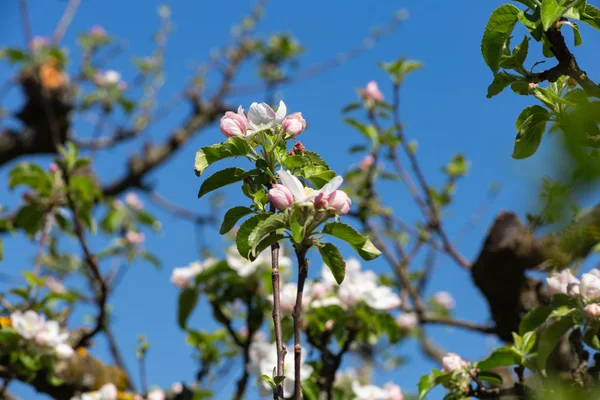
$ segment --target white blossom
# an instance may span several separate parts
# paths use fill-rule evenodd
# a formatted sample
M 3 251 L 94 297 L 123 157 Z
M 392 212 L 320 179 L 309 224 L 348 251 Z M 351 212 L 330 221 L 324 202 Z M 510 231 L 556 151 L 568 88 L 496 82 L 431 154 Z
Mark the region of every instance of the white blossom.
M 241 277 L 246 277 L 252 275 L 262 266 L 271 268 L 271 254 L 270 249 L 266 249 L 258 255 L 254 261 L 250 261 L 242 257 L 237 250 L 237 246 L 233 245 L 228 248 L 226 258 L 229 266 L 238 273 Z M 292 262 L 290 258 L 284 255 L 284 248 L 281 246 L 279 253 L 279 266 L 282 267 L 287 268 L 291 266 Z
M 13 327 L 19 335 L 26 339 L 33 339 L 39 332 L 43 330 L 46 323 L 45 317 L 43 315 L 39 314 L 32 310 L 29 310 L 24 313 L 20 311 L 16 311 L 11 314 L 11 322 Z
M 287 108 L 284 102 L 280 101 L 277 113 L 266 103 L 252 103 L 247 115 L 248 123 L 248 128 L 246 133 L 246 137 L 250 137 L 260 131 L 273 128 L 283 122 L 287 112 Z

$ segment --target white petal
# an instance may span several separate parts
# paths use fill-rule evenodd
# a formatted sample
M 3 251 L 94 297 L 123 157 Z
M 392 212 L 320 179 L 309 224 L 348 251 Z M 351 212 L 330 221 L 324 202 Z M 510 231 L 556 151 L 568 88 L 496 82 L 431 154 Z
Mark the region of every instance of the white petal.
M 263 127 L 268 127 L 272 124 L 275 119 L 275 113 L 272 109 L 268 104 L 264 103 L 259 104 L 255 102 L 250 107 L 248 114 L 248 119 L 251 125 L 253 125 L 256 127 L 265 126 Z
M 287 187 L 291 191 L 293 196 L 296 201 L 302 201 L 306 198 L 304 187 L 298 178 L 294 176 L 286 170 L 281 170 L 277 173 L 283 185 Z
M 321 190 L 318 191 L 323 193 L 328 194 L 332 193 L 340 187 L 344 179 L 340 176 L 336 176 L 320 189 Z
M 243 116 L 245 116 L 243 107 L 240 104 L 237 110 L 237 114 Z
M 280 124 L 283 120 L 285 117 L 287 113 L 287 108 L 284 102 L 282 101 L 280 101 L 278 109 L 275 115 L 275 122 L 278 124 Z

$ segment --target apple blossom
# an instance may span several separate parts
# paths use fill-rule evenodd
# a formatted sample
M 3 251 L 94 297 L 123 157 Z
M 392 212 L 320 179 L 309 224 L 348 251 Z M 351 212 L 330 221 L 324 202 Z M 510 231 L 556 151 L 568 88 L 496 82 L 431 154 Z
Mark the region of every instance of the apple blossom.
M 596 303 L 592 303 L 587 305 L 583 308 L 587 316 L 591 318 L 596 319 L 600 317 L 600 305 Z
M 56 163 L 51 163 L 49 166 L 49 172 L 54 174 L 60 171 L 60 169 Z
M 58 358 L 63 360 L 71 358 L 74 354 L 75 352 L 73 348 L 69 345 L 65 343 L 61 343 L 56 346 L 55 347 L 54 349 Z
M 134 231 L 128 231 L 125 236 L 126 241 L 131 244 L 140 244 L 144 242 L 145 241 L 145 237 L 144 233 L 142 233 Z
M 273 184 L 272 187 L 267 194 L 268 199 L 278 210 L 282 211 L 290 207 L 293 203 L 293 196 L 290 190 L 286 187 L 280 184 Z
M 147 394 L 146 399 L 147 400 L 164 400 L 166 399 L 166 395 L 164 391 L 160 389 L 153 389 Z
M 59 324 L 55 321 L 49 321 L 36 333 L 35 338 L 36 342 L 41 345 L 45 345 L 54 347 L 66 341 L 68 337 L 68 333 L 66 332 L 61 333 Z
M 581 295 L 588 299 L 595 299 L 600 297 L 600 278 L 595 274 L 589 273 L 585 273 L 581 276 L 580 291 Z
M 90 34 L 95 37 L 103 37 L 107 35 L 106 31 L 105 30 L 102 26 L 98 25 L 94 25 L 90 30 Z
M 377 82 L 373 81 L 369 81 L 365 87 L 362 91 L 362 95 L 365 100 L 383 101 L 384 97 L 383 94 L 378 87 L 378 86 Z
M 225 136 L 230 137 L 236 137 L 234 136 L 245 137 L 248 123 L 248 119 L 244 116 L 244 112 L 243 107 L 239 106 L 236 114 L 235 112 L 227 111 L 220 121 L 220 130 Z
M 251 137 L 258 132 L 269 129 L 272 129 L 283 122 L 287 112 L 287 108 L 284 102 L 280 101 L 277 113 L 266 103 L 252 103 L 247 115 L 248 123 L 248 129 L 246 135 L 247 137 Z
M 144 206 L 144 204 L 143 203 L 135 193 L 129 192 L 125 197 L 125 202 L 128 206 L 137 211 L 139 211 L 143 210 Z
M 183 289 L 187 287 L 196 276 L 205 270 L 216 262 L 216 260 L 212 258 L 207 258 L 203 263 L 197 262 L 193 262 L 185 267 L 181 267 L 175 268 L 172 272 L 171 277 L 171 281 L 177 288 Z
M 304 145 L 299 141 L 294 144 L 293 149 L 296 152 L 301 153 L 305 151 L 306 149 Z
M 331 193 L 328 199 L 329 203 L 329 207 L 334 208 L 337 215 L 346 215 L 350 210 L 352 204 L 351 200 L 345 192 L 340 190 L 336 190 L 332 193 Z
M 289 115 L 284 119 L 282 123 L 283 131 L 292 137 L 299 135 L 306 127 L 306 122 L 301 113 L 297 112 Z
M 558 273 L 553 273 L 548 276 L 546 280 L 548 287 L 548 292 L 550 295 L 559 294 L 568 294 L 568 287 L 571 285 L 577 285 L 581 282 L 571 274 L 570 270 L 566 269 Z
M 418 317 L 416 313 L 402 313 L 396 318 L 396 322 L 399 328 L 404 331 L 409 331 L 415 329 L 418 325 L 418 321 L 419 323 Z
M 35 51 L 36 51 L 44 47 L 45 47 L 49 46 L 51 41 L 48 37 L 42 36 L 34 36 L 31 41 L 30 44 L 31 48 Z
M 335 324 L 335 321 L 330 319 L 331 320 L 327 320 L 324 327 L 327 332 L 331 331 L 333 328 Z
M 359 382 L 355 381 L 352 384 L 352 388 L 354 396 L 354 400 L 389 400 L 389 395 L 388 391 L 380 387 L 373 385 L 361 385 Z
M 48 277 L 46 280 L 45 284 L 49 291 L 56 294 L 62 294 L 66 293 L 66 290 L 62 282 L 58 279 L 54 277 Z
M 280 296 L 280 304 L 282 312 L 291 312 L 295 306 L 297 293 L 297 283 L 285 283 L 281 289 Z M 312 290 L 312 282 L 305 282 L 305 285 L 303 289 L 303 297 L 302 301 L 303 307 L 308 306 L 311 300 L 312 296 L 311 294 Z M 272 296 L 267 297 L 272 301 Z
M 117 400 L 118 394 L 118 393 L 117 389 L 115 385 L 111 383 L 108 383 L 104 385 L 97 391 L 100 395 L 102 400 Z
M 442 358 L 443 372 L 452 372 L 456 370 L 461 369 L 468 364 L 458 355 L 454 353 L 448 353 Z
M 320 189 L 316 190 L 304 186 L 300 180 L 289 172 L 285 170 L 279 170 L 277 175 L 281 181 L 281 184 L 289 189 L 293 195 L 294 203 L 301 204 L 311 202 L 319 195 L 323 194 L 323 196 L 331 194 L 342 184 L 343 180 L 342 176 L 336 176 Z
M 448 292 L 442 291 L 443 292 L 438 292 L 433 296 L 433 300 L 438 304 L 445 309 L 449 311 L 453 309 L 455 307 L 456 303 L 452 295 Z
M 45 317 L 43 315 L 39 314 L 32 310 L 29 310 L 24 313 L 17 311 L 13 312 L 10 317 L 12 326 L 19 335 L 26 339 L 33 339 L 39 332 L 43 330 L 46 323 Z
M 385 384 L 383 388 L 388 392 L 388 400 L 403 400 L 404 398 L 403 394 L 399 385 L 393 383 L 393 382 L 389 382 Z
M 114 86 L 119 83 L 121 79 L 121 75 L 118 71 L 112 70 L 108 70 L 103 73 L 96 74 L 95 79 L 95 83 L 99 86 Z
M 266 249 L 258 255 L 254 261 L 250 261 L 242 257 L 239 253 L 236 246 L 234 245 L 228 248 L 226 252 L 226 259 L 230 268 L 237 272 L 239 276 L 246 277 L 255 273 L 260 266 L 268 266 L 270 270 L 271 262 L 271 254 L 270 249 Z M 284 248 L 282 247 L 279 252 L 279 267 L 287 268 L 291 266 L 292 262 L 290 258 L 284 255 Z

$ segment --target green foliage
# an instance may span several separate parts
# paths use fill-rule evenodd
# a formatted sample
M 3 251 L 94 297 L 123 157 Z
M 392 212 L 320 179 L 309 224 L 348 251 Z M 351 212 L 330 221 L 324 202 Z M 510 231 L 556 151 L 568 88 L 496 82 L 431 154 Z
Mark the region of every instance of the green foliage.
M 226 140 L 225 142 L 201 148 L 196 154 L 195 158 L 194 169 L 197 176 L 200 176 L 208 166 L 220 160 L 233 157 L 243 156 L 247 156 L 250 152 L 251 147 L 244 138 L 237 137 L 233 137 Z
M 373 244 L 370 240 L 362 235 L 349 225 L 339 222 L 331 222 L 325 224 L 323 228 L 322 233 L 330 235 L 349 243 L 359 255 L 362 258 L 367 261 L 377 258 L 381 253 Z
M 180 293 L 178 303 L 178 316 L 177 320 L 179 325 L 182 329 L 186 329 L 187 325 L 187 321 L 197 304 L 199 297 L 200 293 L 197 287 L 190 287 L 185 289 Z
M 528 158 L 536 152 L 540 144 L 546 128 L 546 124 L 551 117 L 547 110 L 539 106 L 529 106 L 520 114 L 516 122 L 517 134 L 515 141 L 512 157 L 516 159 L 521 159 Z
M 486 63 L 495 75 L 498 71 L 504 51 L 511 34 L 517 22 L 518 18 L 519 9 L 513 5 L 505 4 L 495 10 L 490 17 L 484 33 L 481 45 L 481 52 Z
M 346 263 L 344 259 L 336 246 L 332 244 L 328 243 L 324 243 L 318 247 L 319 251 L 324 262 L 330 269 L 337 283 L 340 284 L 343 282 L 345 275 L 345 269 Z
M 564 334 L 570 330 L 574 325 L 574 320 L 570 317 L 563 318 L 559 318 L 541 332 L 537 352 L 536 365 L 545 376 L 546 364 L 548 358 Z
M 237 206 L 230 209 L 225 213 L 224 217 L 219 233 L 223 235 L 229 232 L 235 225 L 239 220 L 249 214 L 253 213 L 253 210 L 247 207 L 241 206 Z
M 247 172 L 240 168 L 228 168 L 217 172 L 208 178 L 203 182 L 201 186 L 198 194 L 198 198 L 199 198 L 210 192 L 223 187 L 242 180 L 247 176 Z
M 249 258 L 249 254 L 252 249 L 252 244 L 250 244 L 249 239 L 251 235 L 254 230 L 261 222 L 266 220 L 269 218 L 269 214 L 258 214 L 253 216 L 248 219 L 243 223 L 241 225 L 236 236 L 236 243 L 237 249 L 240 255 L 245 258 Z
M 405 77 L 409 74 L 422 68 L 423 66 L 421 62 L 413 60 L 407 60 L 406 57 L 401 57 L 396 60 L 392 62 L 380 62 L 379 65 L 381 68 L 389 74 L 395 85 L 400 85 L 403 81 Z

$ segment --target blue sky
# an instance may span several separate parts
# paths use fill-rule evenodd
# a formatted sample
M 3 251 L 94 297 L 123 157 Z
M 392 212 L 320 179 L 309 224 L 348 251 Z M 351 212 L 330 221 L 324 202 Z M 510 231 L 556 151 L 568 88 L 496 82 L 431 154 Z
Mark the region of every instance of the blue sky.
M 444 182 L 440 169 L 455 153 L 464 153 L 471 163 L 471 174 L 459 183 L 453 206 L 448 209 L 446 226 L 451 238 L 456 235 L 486 198 L 492 181 L 502 185 L 499 195 L 458 248 L 470 260 L 476 256 L 487 228 L 499 210 L 514 210 L 522 216 L 535 208 L 535 192 L 541 178 L 562 162 L 545 140 L 538 155 L 522 162 L 510 158 L 515 131 L 514 122 L 521 109 L 535 100 L 507 92 L 490 100 L 484 96 L 492 77 L 479 52 L 480 39 L 489 14 L 502 2 L 392 1 L 306 1 L 300 2 L 272 2 L 257 32 L 290 31 L 306 48 L 300 68 L 329 59 L 333 54 L 355 46 L 376 25 L 384 25 L 399 8 L 408 11 L 407 21 L 368 52 L 342 66 L 301 83 L 284 86 L 278 96 L 286 102 L 290 111 L 301 111 L 311 126 L 301 137 L 305 146 L 318 152 L 340 173 L 361 160 L 357 155 L 349 156 L 344 150 L 361 141 L 360 136 L 342 122 L 340 108 L 356 98 L 356 89 L 373 79 L 378 81 L 386 96 L 391 97 L 388 77 L 376 66 L 377 60 L 390 61 L 401 55 L 424 62 L 424 69 L 409 77 L 403 88 L 401 112 L 408 136 L 419 142 L 418 157 L 431 184 Z M 149 355 L 148 379 L 152 383 L 166 387 L 178 380 L 191 381 L 196 367 L 183 335 L 174 322 L 177 291 L 168 281 L 172 268 L 188 264 L 199 256 L 193 226 L 151 207 L 163 221 L 164 233 L 148 237 L 147 243 L 164 263 L 160 272 L 145 264 L 134 264 L 111 301 L 115 311 L 115 329 L 130 369 L 136 372 L 134 349 L 137 333 L 145 333 L 152 345 Z M 231 26 L 250 10 L 252 2 L 228 0 L 220 2 L 196 1 L 172 1 L 174 27 L 167 50 L 166 82 L 158 97 L 162 103 L 182 89 L 196 64 L 206 61 L 210 50 L 221 45 L 229 34 Z M 125 79 L 133 77 L 130 55 L 149 55 L 152 50 L 151 34 L 157 27 L 156 9 L 162 2 L 151 0 L 84 0 L 62 44 L 73 47 L 75 35 L 97 24 L 127 42 L 127 51 L 108 65 L 123 72 Z M 161 194 L 183 206 L 201 213 L 207 212 L 207 201 L 195 198 L 200 182 L 190 169 L 196 148 L 223 140 L 216 125 L 198 136 L 169 162 L 149 177 Z M 430 285 L 430 294 L 441 289 L 452 292 L 457 301 L 457 317 L 485 323 L 488 313 L 485 300 L 471 284 L 468 275 L 446 258 L 441 258 Z M 434 327 L 427 329 L 441 346 L 474 361 L 496 345 L 495 340 L 454 329 Z M 415 392 L 417 379 L 434 365 L 423 359 L 415 342 L 406 340 L 397 351 L 411 363 L 393 372 L 378 373 L 376 383 L 394 380 L 407 392 Z M 66 1 L 32 0 L 30 5 L 33 30 L 35 35 L 50 35 Z M 0 45 L 19 45 L 23 43 L 16 0 L 0 4 Z M 32 245 L 21 239 L 7 241 L 2 271 L 15 276 L 33 260 Z M 600 44 L 597 33 L 582 25 L 584 45 L 575 51 L 580 64 L 593 77 L 600 74 L 593 52 Z M 387 186 L 383 194 L 401 217 L 413 222 L 418 214 L 403 186 Z M 98 172 L 105 182 L 123 172 L 121 160 L 138 148 L 133 145 L 99 158 Z M 159 141 L 186 116 L 187 108 L 183 106 L 149 130 L 147 138 Z M 265 100 L 263 92 L 230 99 L 234 105 Z M 243 85 L 257 81 L 254 69 L 246 68 L 235 83 Z M 200 327 L 211 326 L 202 309 L 193 316 L 191 324 Z M 27 399 L 44 398 L 15 383 L 13 391 Z M 204 240 L 219 249 L 225 244 L 210 230 Z M 388 273 L 385 261 L 374 261 L 364 267 Z M 92 353 L 107 358 L 105 343 L 101 339 Z M 15 90 L 1 104 L 9 107 L 20 100 Z M 16 195 L 1 193 L 0 202 L 15 205 Z M 75 126 L 79 135 L 89 135 L 90 126 L 82 123 Z M 238 197 L 227 197 L 227 206 L 237 205 Z M 7 169 L 0 171 L 0 182 L 5 182 Z M 9 70 L 2 64 L 0 74 L 4 78 Z M 224 379 L 233 383 L 237 373 Z M 36 157 L 41 163 L 48 163 L 48 158 Z M 540 59 L 535 52 L 528 62 Z M 524 33 L 516 31 L 515 41 Z M 229 398 L 226 390 L 220 398 Z

